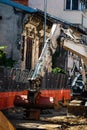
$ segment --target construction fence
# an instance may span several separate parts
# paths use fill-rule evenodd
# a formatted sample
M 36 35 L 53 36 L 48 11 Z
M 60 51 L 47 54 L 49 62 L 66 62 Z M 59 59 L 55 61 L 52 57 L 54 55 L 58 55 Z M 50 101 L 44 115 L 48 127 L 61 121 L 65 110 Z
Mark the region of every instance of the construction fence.
M 21 91 L 29 88 L 29 83 L 28 78 L 32 77 L 34 71 L 33 70 L 29 71 L 30 70 L 23 70 L 22 72 L 20 68 L 12 68 L 0 66 L 0 91 L 4 92 L 5 91 Z M 57 89 L 66 88 L 67 86 L 67 79 L 68 79 L 67 75 L 61 73 L 55 74 L 50 73 L 46 73 L 44 77 L 43 78 L 41 86 L 41 89 Z

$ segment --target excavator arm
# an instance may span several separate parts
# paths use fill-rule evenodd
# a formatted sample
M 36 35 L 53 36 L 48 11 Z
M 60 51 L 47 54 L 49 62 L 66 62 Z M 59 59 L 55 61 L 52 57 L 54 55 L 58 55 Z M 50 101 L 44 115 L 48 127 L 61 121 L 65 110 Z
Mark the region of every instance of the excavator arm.
M 63 45 L 64 49 L 69 51 L 72 52 L 72 53 L 77 55 L 81 58 L 82 58 L 86 66 L 87 64 L 87 46 L 83 44 L 77 43 L 76 43 L 73 41 L 72 41 L 65 39 L 62 44 L 62 41 L 61 43 L 61 47 L 63 43 Z
M 40 84 L 43 77 L 46 72 L 46 71 L 51 72 L 52 70 L 52 56 L 55 52 L 58 45 L 57 44 L 57 38 L 60 36 L 61 32 L 61 26 L 62 28 L 61 24 L 53 24 L 49 37 L 44 44 L 44 46 L 42 50 L 42 52 L 38 60 L 38 63 L 37 64 L 33 75 L 32 78 L 28 79 L 30 82 L 30 90 L 33 91 L 38 91 L 40 88 L 41 84 Z
M 40 84 L 43 77 L 46 71 L 51 72 L 52 70 L 52 56 L 55 52 L 58 45 L 58 44 L 66 50 L 67 50 L 77 55 L 82 59 L 83 59 L 84 62 L 87 67 L 87 46 L 83 44 L 83 41 L 81 37 L 81 33 L 79 32 L 76 34 L 72 28 L 64 29 L 62 25 L 60 24 L 53 24 L 51 31 L 51 32 L 48 39 L 47 39 L 45 43 L 41 54 L 38 60 L 38 62 L 33 75 L 31 79 L 29 79 L 30 83 L 30 90 L 34 91 L 35 89 L 35 91 L 40 89 Z M 60 39 L 59 41 L 61 42 L 58 42 L 58 40 L 59 38 Z
M 85 86 L 85 91 L 87 91 L 87 81 L 86 76 L 85 65 L 87 68 L 87 46 L 81 43 L 81 41 L 77 42 L 73 41 L 75 40 L 67 39 L 66 38 L 64 39 L 60 42 L 61 46 L 63 46 L 64 49 L 73 53 L 74 54 L 76 54 L 79 58 L 80 56 L 82 67 L 82 76 Z

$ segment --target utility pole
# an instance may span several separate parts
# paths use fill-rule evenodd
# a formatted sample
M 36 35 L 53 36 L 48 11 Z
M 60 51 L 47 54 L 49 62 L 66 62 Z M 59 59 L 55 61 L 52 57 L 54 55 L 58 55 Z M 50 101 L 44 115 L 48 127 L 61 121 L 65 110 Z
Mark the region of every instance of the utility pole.
M 46 41 L 46 19 L 47 7 L 47 0 L 44 0 L 44 45 Z

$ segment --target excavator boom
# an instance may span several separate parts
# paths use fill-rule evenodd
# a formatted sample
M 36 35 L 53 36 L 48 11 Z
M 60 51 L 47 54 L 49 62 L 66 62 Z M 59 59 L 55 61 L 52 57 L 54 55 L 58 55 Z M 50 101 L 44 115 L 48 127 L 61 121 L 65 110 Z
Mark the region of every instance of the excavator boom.
M 63 45 L 64 49 L 69 51 L 73 53 L 74 54 L 75 54 L 84 60 L 85 65 L 87 65 L 87 46 L 83 44 L 79 43 L 74 43 L 76 42 L 72 41 L 65 39 L 63 43 Z
M 59 24 L 53 24 L 49 37 L 44 44 L 44 46 L 42 50 L 42 52 L 38 60 L 38 62 L 33 75 L 32 78 L 28 79 L 30 82 L 30 90 L 35 91 L 36 89 L 36 91 L 40 89 L 40 86 L 41 80 L 46 72 L 46 71 L 51 72 L 52 70 L 52 56 L 55 52 L 58 45 L 57 44 L 57 38 L 60 36 L 61 32 L 61 25 Z

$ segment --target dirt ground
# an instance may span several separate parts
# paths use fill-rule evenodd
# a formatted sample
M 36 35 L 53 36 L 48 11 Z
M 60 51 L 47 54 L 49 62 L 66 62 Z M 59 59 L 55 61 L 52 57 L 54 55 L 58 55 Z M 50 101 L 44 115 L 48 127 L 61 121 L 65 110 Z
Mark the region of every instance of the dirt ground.
M 24 109 L 23 108 L 19 108 L 11 109 L 6 112 L 5 113 L 7 117 L 12 123 L 16 128 L 18 130 L 33 130 L 31 129 L 35 130 L 39 129 L 40 130 L 87 130 L 87 118 L 82 116 L 78 116 L 70 115 L 67 113 L 67 107 L 60 107 L 60 108 L 56 110 L 52 109 L 45 110 L 41 110 L 40 115 L 40 119 L 36 121 L 35 120 L 31 120 L 25 119 L 23 117 L 23 113 Z

